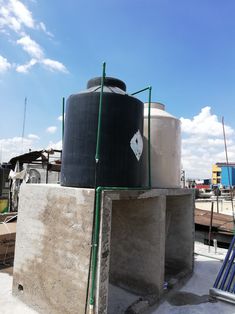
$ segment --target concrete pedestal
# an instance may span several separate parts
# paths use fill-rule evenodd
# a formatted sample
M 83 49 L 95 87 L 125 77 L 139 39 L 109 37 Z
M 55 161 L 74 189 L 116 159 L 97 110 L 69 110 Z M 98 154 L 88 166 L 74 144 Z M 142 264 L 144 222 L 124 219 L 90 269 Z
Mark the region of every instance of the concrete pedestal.
M 155 300 L 161 297 L 164 290 L 164 282 L 170 283 L 176 278 L 183 278 L 189 275 L 193 270 L 194 210 L 194 200 L 193 191 L 186 189 L 157 189 L 148 191 L 103 191 L 102 198 L 99 253 L 98 254 L 98 263 L 95 312 L 99 314 L 109 313 L 108 306 L 108 291 L 110 282 L 115 285 L 144 296 L 154 296 Z M 94 190 L 62 187 L 57 185 L 24 185 L 21 189 L 17 229 L 14 271 L 13 293 L 40 313 L 53 313 L 84 314 L 87 287 L 92 229 L 94 201 Z
M 89 263 L 91 237 L 92 229 L 93 211 L 94 191 L 60 187 L 59 185 L 28 184 L 21 187 L 20 195 L 19 212 L 17 225 L 16 246 L 13 279 L 13 294 L 18 296 L 21 300 L 29 305 L 39 312 L 44 314 L 65 313 L 73 314 L 78 313 L 84 313 Z

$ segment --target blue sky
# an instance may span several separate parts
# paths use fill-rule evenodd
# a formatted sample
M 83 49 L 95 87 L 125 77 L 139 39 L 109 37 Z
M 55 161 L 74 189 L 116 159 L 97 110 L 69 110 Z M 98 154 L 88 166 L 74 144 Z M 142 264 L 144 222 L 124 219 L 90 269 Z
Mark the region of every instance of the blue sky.
M 85 88 L 88 79 L 101 74 L 102 61 L 107 61 L 107 75 L 125 80 L 129 93 L 149 85 L 153 85 L 153 100 L 165 103 L 168 111 L 182 120 L 183 153 L 183 166 L 189 175 L 194 176 L 200 171 L 200 176 L 208 176 L 212 163 L 224 159 L 222 136 L 221 115 L 225 117 L 230 159 L 235 159 L 234 139 L 235 121 L 234 101 L 235 97 L 235 21 L 234 16 L 235 4 L 233 0 L 222 1 L 214 0 L 148 0 L 144 1 L 136 0 L 65 1 L 45 0 L 0 0 L 0 106 L 1 112 L 0 137 L 1 159 L 5 161 L 14 154 L 21 153 L 22 148 L 20 139 L 22 132 L 24 98 L 28 98 L 25 132 L 25 148 L 45 148 L 49 145 L 58 147 L 61 136 L 61 122 L 57 119 L 61 114 L 61 106 L 62 98 Z

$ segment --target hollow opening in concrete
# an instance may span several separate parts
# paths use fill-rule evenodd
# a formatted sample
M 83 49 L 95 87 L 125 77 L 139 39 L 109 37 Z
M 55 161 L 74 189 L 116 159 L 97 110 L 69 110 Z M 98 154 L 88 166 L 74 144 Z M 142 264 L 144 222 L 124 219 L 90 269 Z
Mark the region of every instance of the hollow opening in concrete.
M 129 306 L 142 301 L 150 305 L 157 302 L 166 288 L 171 288 L 178 283 L 181 284 L 192 273 L 193 265 L 193 237 L 194 233 L 193 224 L 193 200 L 191 194 L 184 195 L 181 194 L 177 195 L 160 195 L 148 198 L 136 199 L 126 199 L 116 200 L 112 202 L 112 212 L 110 250 L 109 289 L 108 314 L 114 314 L 124 313 Z
M 19 284 L 18 285 L 18 291 L 23 293 L 24 287 L 23 289 L 23 285 Z
M 158 197 L 154 198 L 125 200 L 112 201 L 112 208 L 111 235 L 110 253 L 109 290 L 108 314 L 115 314 L 124 313 L 127 308 L 138 300 L 149 296 L 158 297 L 162 285 L 163 271 L 163 266 L 160 266 L 163 252 L 164 243 L 161 230 L 165 229 L 162 226 L 164 213 L 162 212 L 160 199 Z
M 192 256 L 193 252 L 192 237 L 193 229 L 192 224 L 191 195 L 182 195 L 178 196 L 166 196 L 166 217 L 165 232 L 166 236 L 165 243 L 165 272 L 164 279 L 165 287 L 171 288 L 180 281 L 179 280 L 191 273 L 192 269 Z

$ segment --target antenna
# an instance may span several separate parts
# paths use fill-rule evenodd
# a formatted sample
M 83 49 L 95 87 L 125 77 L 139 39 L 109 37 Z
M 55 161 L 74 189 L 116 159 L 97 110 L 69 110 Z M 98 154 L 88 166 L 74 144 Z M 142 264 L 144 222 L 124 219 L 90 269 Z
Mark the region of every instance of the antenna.
M 222 117 L 222 122 L 223 132 L 224 142 L 225 150 L 226 160 L 228 175 L 229 186 L 231 199 L 232 213 L 233 217 L 233 221 L 235 224 L 235 218 L 233 202 L 233 188 L 231 184 L 230 174 L 229 165 L 228 155 L 227 148 L 226 138 L 224 122 L 224 117 Z
M 24 111 L 23 120 L 22 135 L 22 153 L 23 151 L 23 145 L 25 129 L 26 116 L 27 102 L 27 97 L 25 97 L 24 104 Z

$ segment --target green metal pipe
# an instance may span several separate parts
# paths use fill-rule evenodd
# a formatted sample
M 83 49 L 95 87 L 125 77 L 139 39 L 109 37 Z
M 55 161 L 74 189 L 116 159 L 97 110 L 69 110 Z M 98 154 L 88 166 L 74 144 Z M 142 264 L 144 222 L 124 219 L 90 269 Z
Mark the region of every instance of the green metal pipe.
M 148 185 L 150 189 L 151 187 L 151 155 L 151 147 L 150 143 L 151 131 L 150 125 L 151 127 L 151 94 L 152 88 L 150 85 L 149 90 L 148 107 Z
M 95 195 L 95 227 L 93 240 L 92 247 L 92 273 L 91 280 L 90 301 L 90 310 L 92 314 L 95 302 L 95 286 L 96 282 L 97 264 L 97 259 L 99 242 L 100 222 L 100 217 L 101 199 L 102 191 L 106 190 L 111 191 L 118 191 L 139 190 L 148 190 L 151 188 L 147 187 L 104 187 L 100 186 L 96 188 Z
M 95 286 L 97 267 L 97 262 L 98 248 L 99 240 L 100 220 L 100 216 L 101 196 L 101 189 L 98 187 L 95 192 L 95 224 L 94 228 L 95 228 L 94 232 L 94 236 L 92 246 L 92 271 L 91 282 L 90 301 L 90 309 L 93 309 L 95 301 Z
M 150 88 L 148 87 L 145 88 L 131 94 L 133 96 L 144 91 L 148 90 Z
M 65 109 L 65 99 L 63 96 L 62 103 L 62 143 L 63 145 L 64 135 L 64 127 L 65 121 L 64 117 Z
M 102 121 L 102 114 L 103 96 L 103 91 L 105 76 L 106 76 L 105 71 L 106 67 L 106 63 L 104 61 L 103 65 L 103 68 L 101 82 L 101 89 L 99 103 L 98 121 L 97 137 L 96 146 L 96 151 L 95 158 L 97 164 L 99 162 L 100 142 L 101 127 Z
M 149 178 L 147 187 L 104 187 L 100 186 L 95 188 L 95 202 L 94 207 L 95 211 L 94 216 L 95 214 L 95 220 L 93 233 L 92 240 L 92 274 L 91 279 L 90 302 L 90 313 L 93 313 L 94 309 L 95 299 L 95 290 L 97 267 L 97 259 L 99 242 L 100 222 L 101 195 L 102 191 L 107 190 L 115 191 L 120 190 L 147 190 L 151 189 L 151 167 L 150 161 L 151 163 L 150 150 L 150 127 L 151 119 L 150 121 L 151 99 L 151 92 L 152 88 L 151 86 L 132 94 L 133 95 L 144 91 L 149 90 L 148 107 L 148 164 Z M 100 141 L 101 124 L 102 120 L 101 118 L 102 112 L 103 88 L 105 76 L 105 68 L 107 64 L 103 63 L 103 72 L 101 84 L 100 100 L 99 105 L 98 128 L 97 132 L 96 155 L 95 154 L 96 165 L 98 166 L 99 159 Z
M 103 68 L 101 82 L 101 88 L 99 102 L 98 120 L 97 131 L 96 148 L 95 159 L 96 163 L 95 168 L 95 185 L 96 193 L 95 191 L 94 212 L 94 225 L 92 239 L 92 256 L 91 260 L 92 264 L 91 281 L 90 302 L 90 309 L 93 313 L 93 309 L 95 300 L 95 286 L 97 267 L 97 258 L 99 238 L 100 218 L 100 195 L 102 194 L 98 193 L 98 192 L 96 184 L 97 180 L 97 170 L 99 166 L 100 150 L 101 129 L 102 121 L 102 116 L 103 94 L 103 90 L 106 73 L 105 74 L 106 64 L 104 61 L 103 66 Z

